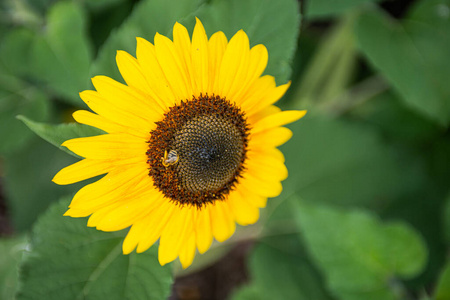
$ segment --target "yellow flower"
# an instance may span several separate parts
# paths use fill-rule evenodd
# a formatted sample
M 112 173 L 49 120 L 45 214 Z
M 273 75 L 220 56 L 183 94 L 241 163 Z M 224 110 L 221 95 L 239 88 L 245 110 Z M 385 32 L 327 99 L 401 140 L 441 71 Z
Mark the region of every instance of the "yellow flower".
M 202 24 L 198 19 L 191 40 L 185 27 L 176 22 L 173 29 L 173 41 L 157 33 L 153 44 L 141 38 L 137 38 L 137 58 L 119 50 L 115 59 L 127 86 L 104 76 L 98 76 L 91 79 L 96 91 L 84 91 L 79 95 L 94 113 L 84 110 L 76 111 L 73 116 L 77 122 L 102 129 L 108 134 L 69 140 L 62 144 L 84 159 L 61 170 L 52 180 L 58 184 L 69 184 L 107 173 L 103 178 L 82 188 L 74 197 L 65 215 L 76 217 L 90 217 L 87 225 L 105 231 L 115 231 L 131 227 L 123 243 L 123 253 L 144 252 L 159 239 L 159 263 L 163 265 L 179 257 L 184 269 L 192 263 L 197 248 L 201 254 L 208 250 L 214 238 L 221 243 L 234 233 L 236 224 L 246 225 L 255 223 L 259 217 L 259 208 L 265 207 L 267 198 L 278 196 L 282 190 L 281 181 L 288 177 L 283 155 L 276 147 L 286 142 L 293 134 L 290 130 L 281 126 L 301 118 L 306 111 L 282 111 L 273 104 L 283 96 L 290 84 L 276 86 L 273 76 L 261 76 L 267 64 L 268 53 L 264 45 L 256 45 L 250 49 L 247 34 L 240 29 L 228 42 L 223 32 L 217 32 L 208 39 Z

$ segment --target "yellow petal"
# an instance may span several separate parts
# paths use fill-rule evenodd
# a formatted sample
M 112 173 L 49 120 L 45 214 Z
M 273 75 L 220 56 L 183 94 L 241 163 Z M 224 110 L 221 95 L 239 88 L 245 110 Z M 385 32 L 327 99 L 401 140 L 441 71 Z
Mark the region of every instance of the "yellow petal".
M 248 201 L 255 206 L 261 208 L 265 208 L 267 204 L 267 200 L 269 200 L 265 197 L 253 194 L 251 196 L 247 198 Z
M 306 114 L 305 110 L 301 111 L 284 111 L 268 116 L 261 120 L 257 122 L 253 125 L 252 133 L 255 134 L 259 132 L 290 123 L 291 123 L 301 118 Z
M 268 180 L 281 181 L 287 178 L 288 172 L 286 167 L 283 162 L 270 157 L 256 156 L 252 159 L 248 159 L 246 163 L 247 172 L 254 174 L 259 174 L 260 177 L 264 177 Z
M 136 247 L 140 241 L 147 227 L 147 223 L 145 217 L 141 219 L 136 221 L 131 227 L 128 233 L 123 242 L 122 247 L 123 254 L 130 254 Z
M 250 82 L 260 77 L 264 71 L 267 65 L 268 61 L 268 53 L 267 49 L 264 45 L 260 44 L 257 45 L 251 48 L 250 53 L 250 62 L 248 78 L 247 78 Z
M 240 90 L 241 84 L 245 79 L 247 75 L 249 62 L 250 50 L 248 37 L 243 30 L 240 30 L 232 37 L 226 48 L 221 64 L 219 74 L 219 88 L 216 94 L 226 98 L 233 103 L 237 103 L 237 100 L 229 97 L 233 95 Z
M 284 163 L 285 159 L 283 153 L 278 149 L 276 148 L 265 147 L 257 149 L 252 149 L 247 152 L 247 155 L 250 159 L 254 155 L 265 157 L 272 159 L 275 159 L 279 161 Z
M 155 36 L 155 47 L 157 58 L 162 70 L 170 85 L 173 91 L 175 96 L 178 100 L 182 100 L 191 99 L 193 94 L 192 87 L 190 84 L 189 75 L 186 73 L 182 63 L 182 61 L 178 54 L 177 50 L 174 46 L 173 42 L 168 38 L 157 33 Z
M 257 133 L 252 135 L 249 142 L 249 149 L 259 148 L 276 147 L 281 145 L 288 141 L 293 135 L 292 131 L 287 128 L 283 127 L 277 127 L 268 130 Z
M 158 108 L 155 101 L 153 101 L 140 92 L 118 82 L 106 76 L 97 76 L 92 79 L 92 83 L 100 95 L 121 110 L 126 111 L 133 115 L 142 122 L 144 127 L 152 126 L 154 122 L 159 121 L 161 117 L 162 110 Z M 154 127 L 150 127 L 151 130 Z
M 108 134 L 96 136 L 71 139 L 63 143 L 62 145 L 79 155 L 86 158 L 99 159 L 116 159 L 120 160 L 126 158 L 141 157 L 143 161 L 147 161 L 146 152 L 148 148 L 147 142 L 143 139 L 127 134 L 116 133 L 112 134 Z
M 110 205 L 101 208 L 97 210 L 89 217 L 87 225 L 89 227 L 95 227 L 100 220 L 107 214 L 115 209 L 114 205 Z
M 276 88 L 275 78 L 273 76 L 265 75 L 256 80 L 247 88 L 246 93 L 241 96 L 240 105 L 247 115 L 256 104 L 260 110 L 266 107 L 258 104 L 263 101 L 262 100 Z
M 268 59 L 268 53 L 266 47 L 263 45 L 259 44 L 250 49 L 250 57 L 248 66 L 245 78 L 243 80 L 240 84 L 240 88 L 235 90 L 234 93 L 230 93 L 228 97 L 231 99 L 236 99 L 236 102 L 242 103 L 242 96 L 246 93 L 256 80 L 260 77 L 267 65 Z
M 191 265 L 194 259 L 195 255 L 195 249 L 196 251 L 195 244 L 195 235 L 191 234 L 185 243 L 182 247 L 180 251 L 179 258 L 183 268 L 185 269 Z
M 149 94 L 151 90 L 143 73 L 141 72 L 140 67 L 136 59 L 126 52 L 119 49 L 116 54 L 116 62 L 119 70 L 123 78 L 128 86 L 134 88 L 143 92 Z
M 125 132 L 127 131 L 124 126 L 120 125 L 105 118 L 101 116 L 85 110 L 79 110 L 72 113 L 73 118 L 79 123 L 84 124 L 98 128 L 108 133 L 115 132 Z
M 131 114 L 127 111 L 119 108 L 101 96 L 98 92 L 94 91 L 87 90 L 80 93 L 81 98 L 93 111 L 111 121 L 119 124 L 125 127 L 128 127 L 139 132 L 143 135 L 150 131 L 153 126 L 151 122 L 145 121 L 143 119 Z
M 112 205 L 113 209 L 104 214 L 103 217 L 92 224 L 98 229 L 104 231 L 116 231 L 121 230 L 130 226 L 138 220 L 142 218 L 161 204 L 163 195 L 155 190 L 147 190 L 122 201 Z
M 176 98 L 172 90 L 170 85 L 165 76 L 157 59 L 156 55 L 156 51 L 154 45 L 142 38 L 137 37 L 137 43 L 136 56 L 143 73 L 146 78 L 149 85 L 153 92 L 150 95 L 155 99 L 160 99 L 160 105 L 166 110 L 174 104 Z
M 263 109 L 260 110 L 256 113 L 250 116 L 246 116 L 249 118 L 247 120 L 249 124 L 253 124 L 251 126 L 254 124 L 267 117 L 278 113 L 281 112 L 281 109 L 276 106 L 272 105 L 270 106 L 268 106 Z
M 196 230 L 196 242 L 198 250 L 202 254 L 206 252 L 210 248 L 213 239 L 211 227 L 210 212 L 209 214 L 208 208 L 202 208 L 197 214 L 195 230 Z
M 290 85 L 290 82 L 281 86 L 275 87 L 275 81 L 267 86 L 268 90 L 262 97 L 256 97 L 249 93 L 247 96 L 245 104 L 247 115 L 250 116 L 254 115 L 262 109 L 275 103 L 280 99 L 281 99 L 286 92 Z M 264 84 L 264 82 L 259 82 L 260 85 Z M 261 89 L 265 89 L 262 86 Z
M 54 182 L 61 185 L 71 184 L 77 182 L 100 175 L 104 174 L 110 171 L 114 166 L 110 161 L 87 159 L 82 160 L 64 168 L 57 173 L 52 180 Z
M 266 161 L 270 163 L 270 164 L 275 163 L 283 163 L 284 165 L 285 159 L 283 154 L 279 149 L 275 148 L 269 148 L 265 147 L 267 148 L 261 148 L 256 151 L 251 150 L 247 152 L 248 161 L 249 160 L 262 161 Z
M 73 118 L 79 123 L 84 124 L 98 128 L 108 133 L 126 133 L 140 137 L 149 140 L 151 134 L 142 130 L 137 130 L 133 128 L 119 124 L 108 119 L 102 116 L 83 110 L 78 110 L 73 113 Z
M 162 114 L 166 108 L 165 106 L 161 105 L 161 100 L 156 94 L 150 86 L 145 75 L 143 74 L 142 69 L 139 64 L 136 58 L 124 51 L 117 51 L 116 59 L 117 65 L 121 74 L 128 86 L 140 91 L 148 96 L 144 99 L 142 99 L 144 105 L 148 104 L 154 110 L 159 114 Z
M 209 208 L 211 222 L 212 230 L 214 236 L 217 241 L 222 242 L 229 238 L 234 232 L 236 227 L 233 216 L 228 206 L 225 202 L 221 201 L 217 201 Z
M 209 59 L 208 46 L 208 41 L 206 33 L 204 28 L 202 24 L 198 18 L 196 18 L 196 23 L 193 34 L 192 41 L 191 51 L 192 61 L 192 73 L 197 89 L 195 93 L 197 97 L 201 92 L 204 96 L 207 93 L 212 95 L 212 90 L 208 91 L 209 83 L 209 68 L 208 63 Z
M 259 218 L 259 208 L 253 205 L 246 200 L 246 195 L 241 195 L 237 190 L 226 200 L 229 205 L 237 223 L 243 226 L 256 223 Z
M 101 208 L 112 204 L 118 201 L 123 201 L 128 196 L 136 194 L 146 189 L 153 188 L 153 183 L 147 174 L 147 170 L 139 166 L 123 166 L 114 169 L 101 179 L 80 189 L 75 195 L 70 205 L 70 208 L 74 208 L 94 211 Z
M 261 196 L 256 194 L 252 192 L 248 189 L 242 185 L 241 184 L 237 190 L 241 195 L 243 198 L 244 196 L 247 202 L 248 200 L 248 202 L 256 207 L 262 208 L 266 206 L 267 202 L 267 197 Z
M 175 207 L 164 198 L 162 198 L 158 208 L 157 205 L 153 211 L 147 213 L 147 215 L 135 222 L 130 229 L 123 243 L 122 248 L 124 254 L 130 254 L 137 246 L 138 248 L 137 252 L 144 252 L 149 248 L 157 241 L 161 234 L 162 229 L 170 217 L 172 212 Z
M 276 197 L 282 192 L 282 184 L 278 181 L 270 181 L 264 178 L 257 177 L 252 173 L 246 172 L 240 180 L 239 180 L 242 185 L 246 186 L 249 190 L 258 195 L 271 198 Z
M 208 43 L 209 51 L 209 75 L 210 77 L 208 91 L 212 91 L 212 93 L 218 94 L 219 84 L 218 86 L 219 80 L 219 72 L 223 56 L 225 52 L 228 42 L 226 37 L 223 32 L 220 31 L 213 34 L 210 38 Z
M 191 54 L 191 42 L 188 31 L 184 26 L 177 22 L 176 22 L 173 29 L 173 43 L 177 52 L 178 56 L 180 59 L 180 65 L 183 71 L 182 72 L 186 74 L 187 84 L 192 87 L 193 90 L 196 90 L 194 76 L 193 74 L 194 70 L 192 63 Z
M 86 217 L 92 214 L 92 211 L 88 210 L 81 209 L 75 208 L 69 208 L 64 214 L 64 216 L 68 216 L 76 218 L 82 217 Z
M 176 259 L 178 256 L 184 244 L 193 233 L 193 224 L 191 208 L 189 207 L 179 207 L 175 211 L 172 217 L 164 229 L 161 235 L 159 248 L 158 253 L 158 259 L 161 265 L 164 265 Z
M 128 235 L 132 234 L 131 240 L 135 239 L 139 239 L 139 243 L 136 252 L 141 253 L 145 251 L 157 241 L 160 237 L 166 226 L 168 224 L 174 219 L 174 215 L 179 209 L 179 207 L 172 203 L 170 203 L 168 199 L 164 199 L 164 200 L 160 207 L 156 209 L 146 216 L 146 222 L 145 229 L 141 232 L 140 236 L 136 236 L 139 232 L 133 234 L 133 227 L 130 231 Z

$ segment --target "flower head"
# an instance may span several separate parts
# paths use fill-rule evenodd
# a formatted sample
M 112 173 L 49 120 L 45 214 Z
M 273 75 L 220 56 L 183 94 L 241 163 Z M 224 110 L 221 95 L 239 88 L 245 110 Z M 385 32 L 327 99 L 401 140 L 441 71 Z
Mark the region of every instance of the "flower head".
M 256 45 L 250 49 L 248 37 L 241 29 L 228 42 L 223 32 L 217 32 L 208 39 L 201 22 L 197 20 L 191 40 L 185 27 L 176 22 L 173 31 L 173 41 L 157 33 L 153 44 L 141 38 L 137 38 L 137 59 L 122 51 L 117 52 L 117 63 L 126 85 L 104 76 L 97 76 L 92 79 L 96 91 L 84 91 L 79 95 L 94 113 L 84 110 L 76 111 L 73 116 L 77 122 L 102 129 L 107 134 L 69 140 L 62 144 L 85 159 L 61 170 L 53 179 L 57 184 L 69 184 L 104 174 L 103 178 L 82 188 L 74 197 L 65 215 L 76 217 L 90 216 L 88 225 L 104 231 L 114 231 L 131 227 L 123 243 L 123 253 L 144 252 L 159 239 L 159 261 L 163 265 L 178 258 L 186 269 L 192 262 L 197 248 L 201 254 L 208 250 L 214 238 L 221 243 L 234 233 L 236 224 L 246 225 L 255 223 L 259 217 L 259 208 L 264 207 L 268 197 L 277 197 L 282 191 L 281 181 L 288 177 L 283 155 L 276 147 L 286 142 L 293 135 L 290 130 L 281 126 L 301 118 L 306 111 L 282 111 L 273 104 L 283 96 L 290 84 L 276 87 L 275 79 L 270 75 L 261 76 L 267 64 L 268 53 L 264 45 Z

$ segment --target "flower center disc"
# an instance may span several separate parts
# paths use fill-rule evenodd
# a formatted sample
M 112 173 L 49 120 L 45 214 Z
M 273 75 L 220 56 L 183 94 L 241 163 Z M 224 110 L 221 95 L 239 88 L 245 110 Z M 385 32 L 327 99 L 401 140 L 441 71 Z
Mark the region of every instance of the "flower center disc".
M 156 123 L 157 127 L 151 133 L 147 155 L 150 168 L 149 175 L 153 178 L 154 184 L 166 197 L 183 205 L 190 204 L 199 207 L 206 203 L 211 203 L 218 199 L 223 200 L 236 184 L 241 173 L 246 156 L 249 130 L 244 115 L 240 109 L 226 100 L 219 97 L 200 97 L 184 102 L 171 108 L 162 121 Z

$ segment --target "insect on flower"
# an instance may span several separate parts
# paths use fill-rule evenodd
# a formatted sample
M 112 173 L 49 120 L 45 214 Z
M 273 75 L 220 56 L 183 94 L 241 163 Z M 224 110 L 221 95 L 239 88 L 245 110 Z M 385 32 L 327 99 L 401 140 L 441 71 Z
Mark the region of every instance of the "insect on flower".
M 164 156 L 162 159 L 162 163 L 164 167 L 168 167 L 177 163 L 179 159 L 177 152 L 174 150 L 170 150 L 168 153 L 166 149 L 164 155 Z

